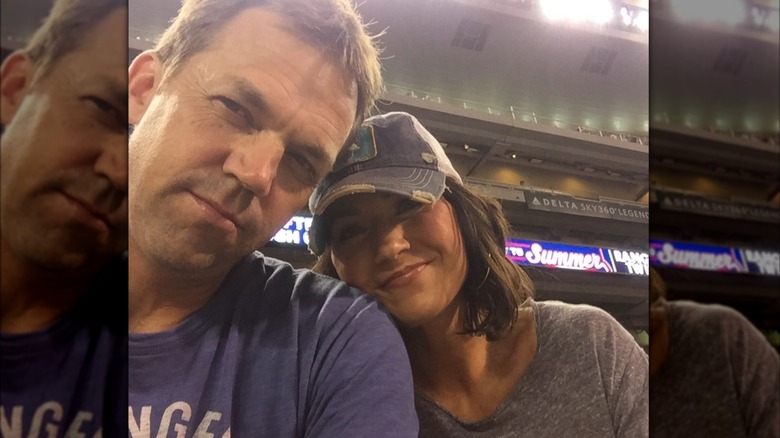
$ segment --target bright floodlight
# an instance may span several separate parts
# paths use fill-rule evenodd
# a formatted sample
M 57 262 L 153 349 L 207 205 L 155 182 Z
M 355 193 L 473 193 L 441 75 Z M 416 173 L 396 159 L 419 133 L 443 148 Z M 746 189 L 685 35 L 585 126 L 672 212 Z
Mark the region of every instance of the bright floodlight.
M 627 26 L 631 24 L 632 20 L 632 18 L 627 8 L 625 7 L 621 7 L 620 12 L 621 17 L 623 24 Z
M 552 20 L 583 21 L 589 21 L 598 24 L 605 24 L 612 20 L 613 16 L 612 6 L 609 0 L 541 0 L 540 4 L 543 14 Z
M 649 28 L 649 18 L 647 10 L 642 10 L 637 13 L 633 20 L 633 25 L 638 29 L 643 32 L 647 32 Z

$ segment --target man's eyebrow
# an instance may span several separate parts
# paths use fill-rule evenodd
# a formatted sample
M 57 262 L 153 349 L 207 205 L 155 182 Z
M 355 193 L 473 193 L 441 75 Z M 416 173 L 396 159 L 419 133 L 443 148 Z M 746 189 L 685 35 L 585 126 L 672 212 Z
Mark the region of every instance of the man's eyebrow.
M 264 114 L 271 114 L 271 108 L 264 96 L 251 83 L 245 79 L 236 75 L 228 74 L 225 77 L 231 84 L 240 99 L 244 101 L 255 109 L 255 110 Z M 335 159 L 329 156 L 322 148 L 312 144 L 299 142 L 291 144 L 292 147 L 311 157 L 311 159 L 323 164 L 328 167 L 324 171 L 329 171 L 333 165 Z
M 227 74 L 226 78 L 235 90 L 240 96 L 240 98 L 250 105 L 256 110 L 267 114 L 270 112 L 270 108 L 266 100 L 263 96 L 250 82 L 243 78 L 235 75 Z

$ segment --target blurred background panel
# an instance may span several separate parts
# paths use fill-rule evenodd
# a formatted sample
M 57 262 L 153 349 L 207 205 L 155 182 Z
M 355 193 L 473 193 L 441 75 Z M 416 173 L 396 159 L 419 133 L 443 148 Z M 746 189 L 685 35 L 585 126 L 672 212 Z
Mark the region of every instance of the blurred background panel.
M 716 3 L 673 0 L 651 1 L 650 64 L 650 134 L 653 145 L 650 155 L 651 260 L 668 283 L 669 298 L 726 304 L 740 311 L 780 350 L 780 195 L 780 110 L 778 0 L 720 0 Z
M 52 0 L 35 0 L 23 1 L 18 0 L 14 1 L 4 1 L 2 4 L 2 14 L 0 17 L 0 47 L 3 59 L 14 50 L 22 49 L 38 27 L 42 24 L 48 13 L 52 5 Z

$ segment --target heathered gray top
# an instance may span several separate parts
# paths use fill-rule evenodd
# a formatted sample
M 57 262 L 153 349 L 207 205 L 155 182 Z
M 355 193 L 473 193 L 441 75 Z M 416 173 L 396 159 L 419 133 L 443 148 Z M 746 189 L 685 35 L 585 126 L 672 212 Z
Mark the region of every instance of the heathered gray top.
M 686 301 L 668 301 L 666 306 L 669 323 L 669 353 L 657 375 L 651 380 L 651 434 L 655 437 L 715 438 L 725 437 L 780 438 L 780 358 L 762 334 L 743 316 L 733 309 L 719 305 L 703 304 Z
M 488 418 L 475 422 L 461 421 L 422 394 L 416 394 L 416 406 L 420 422 L 420 437 L 560 437 L 589 438 L 619 437 L 634 438 L 648 436 L 648 357 L 628 332 L 608 313 L 594 306 L 568 304 L 556 301 L 533 302 L 538 338 L 538 350 L 535 358 L 513 392 Z

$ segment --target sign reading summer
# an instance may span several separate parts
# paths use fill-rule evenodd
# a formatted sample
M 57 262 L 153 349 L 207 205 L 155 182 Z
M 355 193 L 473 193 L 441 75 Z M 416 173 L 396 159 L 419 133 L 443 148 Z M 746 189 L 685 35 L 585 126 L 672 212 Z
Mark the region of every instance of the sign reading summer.
M 509 239 L 506 243 L 506 254 L 509 259 L 518 264 L 551 268 L 569 269 L 596 272 L 629 274 L 636 275 L 649 275 L 648 254 L 644 252 L 627 250 L 583 246 L 519 239 Z
M 776 251 L 753 249 L 747 249 L 658 240 L 650 239 L 650 263 L 654 265 L 688 269 L 738 273 L 750 273 L 764 275 L 780 276 L 780 254 Z

